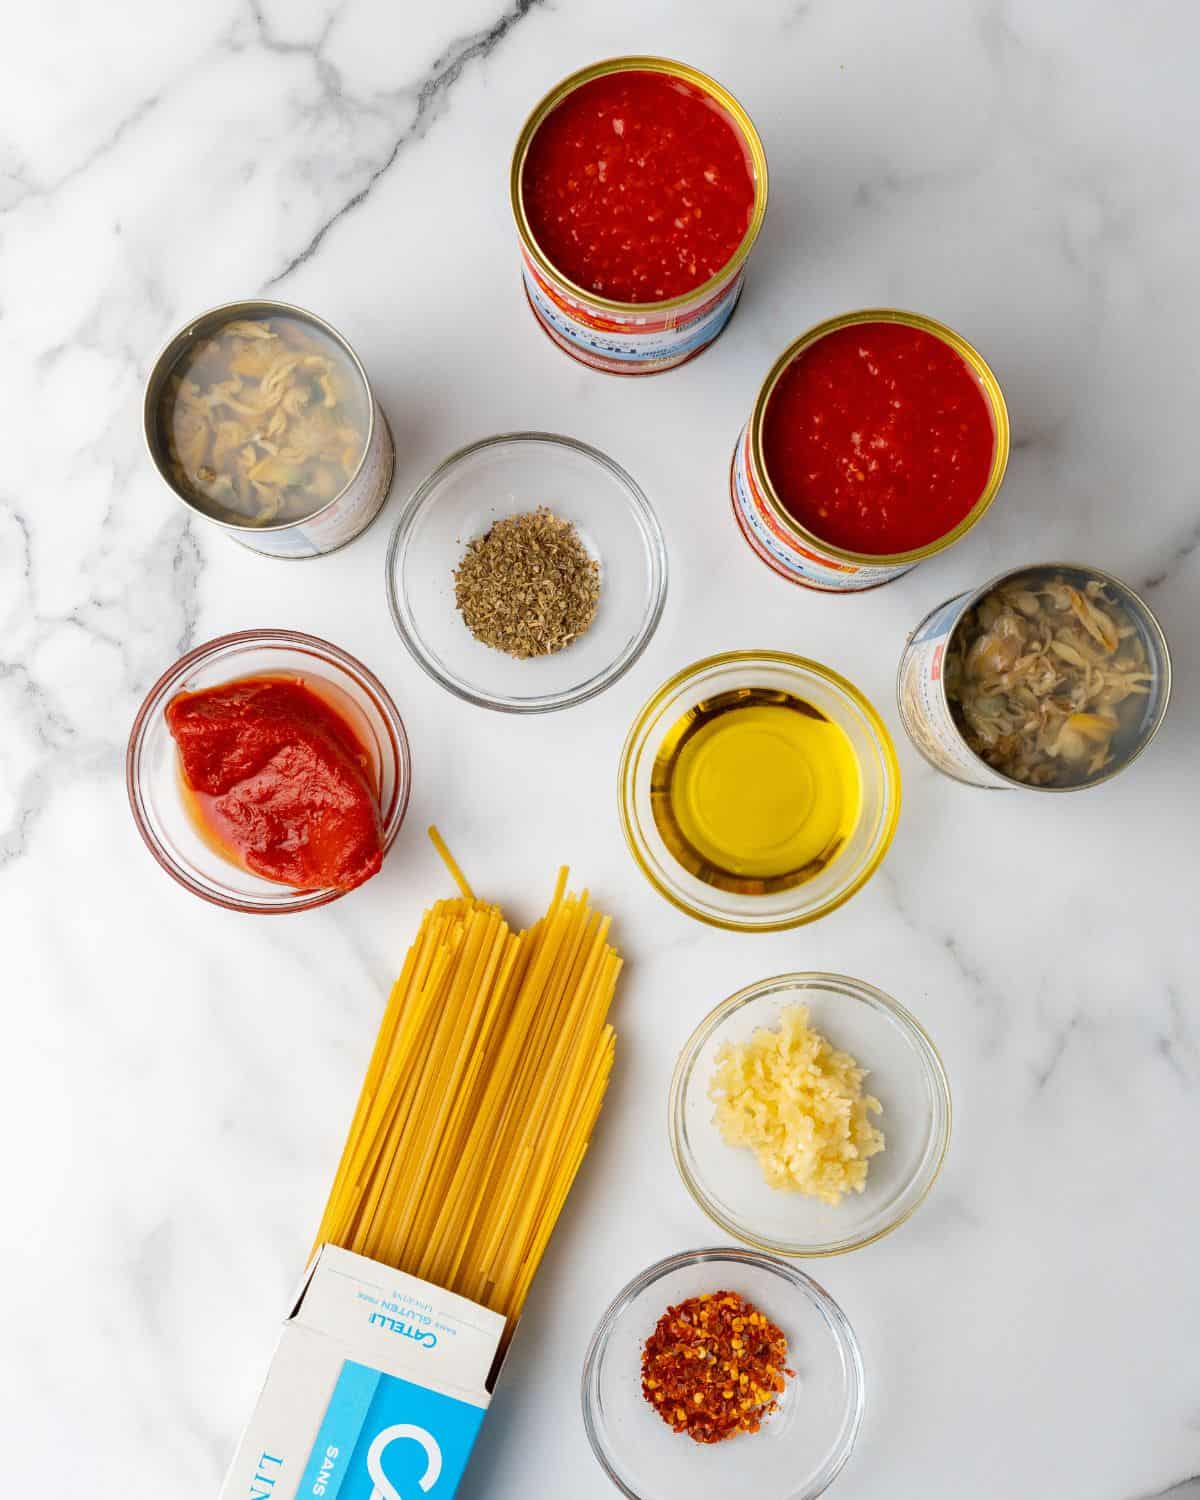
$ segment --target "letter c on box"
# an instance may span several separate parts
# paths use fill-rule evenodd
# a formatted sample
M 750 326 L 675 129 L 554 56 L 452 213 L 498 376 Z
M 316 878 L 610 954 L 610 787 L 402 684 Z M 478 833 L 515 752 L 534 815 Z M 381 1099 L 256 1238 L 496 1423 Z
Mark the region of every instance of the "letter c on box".
M 384 1451 L 394 1442 L 406 1439 L 414 1441 L 423 1449 L 426 1459 L 426 1470 L 418 1482 L 422 1492 L 428 1492 L 438 1480 L 442 1467 L 442 1453 L 436 1440 L 426 1429 L 410 1424 L 396 1424 L 380 1431 L 370 1445 L 367 1456 L 368 1474 L 374 1485 L 370 1500 L 404 1500 L 381 1468 L 381 1461 Z

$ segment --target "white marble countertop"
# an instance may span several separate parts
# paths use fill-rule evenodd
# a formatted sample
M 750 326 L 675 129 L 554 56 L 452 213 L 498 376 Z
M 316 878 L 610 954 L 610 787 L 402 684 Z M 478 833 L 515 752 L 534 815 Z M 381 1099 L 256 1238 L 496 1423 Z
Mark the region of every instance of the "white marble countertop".
M 844 970 L 877 983 L 917 1011 L 945 1055 L 956 1099 L 955 1135 L 945 1173 L 915 1220 L 870 1249 L 812 1266 L 855 1324 L 867 1362 L 868 1414 L 839 1496 L 1057 1500 L 1200 1495 L 1200 1314 L 1195 1143 L 1200 1116 L 1196 825 L 1198 496 L 1196 460 L 1198 16 L 1192 5 L 941 0 L 731 4 L 465 0 L 412 8 L 371 0 L 163 5 L 130 0 L 103 10 L 32 5 L 9 17 L 0 75 L 0 386 L 6 393 L 0 496 L 0 898 L 5 1006 L 0 1304 L 4 1487 L 10 1495 L 211 1497 L 255 1396 L 333 1168 L 385 995 L 423 906 L 446 885 L 423 828 L 436 818 L 479 889 L 529 920 L 565 859 L 614 915 L 628 967 L 617 1005 L 619 1068 L 597 1139 L 547 1258 L 462 1495 L 613 1494 L 586 1447 L 576 1385 L 586 1337 L 612 1293 L 659 1255 L 721 1239 L 678 1183 L 665 1136 L 666 1089 L 676 1051 L 700 1015 L 741 983 L 792 967 Z M 521 294 L 506 194 L 510 145 L 534 98 L 578 64 L 631 50 L 680 56 L 719 75 L 755 116 L 772 166 L 772 199 L 739 314 L 715 349 L 682 370 L 643 382 L 606 379 L 568 362 L 535 328 Z M 290 626 L 329 637 L 368 662 L 396 697 L 413 741 L 416 790 L 406 826 L 380 879 L 329 909 L 277 921 L 212 909 L 171 884 L 142 848 L 126 807 L 121 758 L 133 711 L 156 674 L 191 644 L 252 624 Z M 700 928 L 655 896 L 627 857 L 615 815 L 615 763 L 630 717 L 663 677 L 708 651 L 758 644 L 824 659 L 864 687 L 897 734 L 906 782 L 902 827 L 880 875 L 835 916 L 792 934 L 745 938 Z M 472 438 L 523 426 L 567 432 L 609 450 L 649 492 L 667 532 L 672 572 L 666 616 L 646 655 L 608 694 L 571 712 L 517 721 L 462 705 L 425 677 L 393 634 L 381 586 L 388 531 L 402 498 L 447 453 Z M 1015 450 L 1000 502 L 967 541 L 882 591 L 849 600 L 812 595 L 771 576 L 736 534 L 724 488 L 730 447 L 767 366 L 788 338 L 825 315 L 880 302 L 924 310 L 963 330 L 994 364 L 1013 412 Z M 1013 563 L 1063 556 L 1098 563 L 1144 589 L 1176 648 L 1176 699 L 1161 738 L 1127 777 L 1073 799 L 986 793 L 954 785 L 920 761 L 896 723 L 892 681 L 904 635 L 933 604 Z M 356 343 L 396 431 L 399 466 L 386 518 L 343 553 L 303 567 L 261 560 L 187 519 L 148 467 L 139 430 L 142 383 L 164 337 L 202 307 L 263 291 L 315 308 Z

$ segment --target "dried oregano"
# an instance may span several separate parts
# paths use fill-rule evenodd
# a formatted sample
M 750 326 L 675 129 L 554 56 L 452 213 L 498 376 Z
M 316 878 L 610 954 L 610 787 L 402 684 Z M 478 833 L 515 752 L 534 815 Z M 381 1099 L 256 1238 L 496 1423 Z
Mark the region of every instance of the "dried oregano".
M 512 515 L 496 522 L 489 531 L 469 542 L 462 561 L 454 573 L 456 604 L 467 626 L 479 641 L 519 659 L 551 654 L 564 648 L 589 628 L 595 616 L 600 594 L 599 565 L 585 549 L 573 523 L 540 506 L 536 511 Z

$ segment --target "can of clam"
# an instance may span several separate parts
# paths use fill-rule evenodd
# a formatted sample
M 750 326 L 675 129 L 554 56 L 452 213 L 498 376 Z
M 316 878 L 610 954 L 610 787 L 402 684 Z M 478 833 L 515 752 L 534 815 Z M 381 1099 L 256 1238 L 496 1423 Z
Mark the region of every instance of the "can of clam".
M 151 369 L 144 398 L 144 433 L 150 457 L 169 489 L 190 509 L 251 550 L 280 558 L 310 558 L 333 551 L 357 537 L 382 510 L 395 468 L 391 433 L 358 355 L 335 329 L 308 311 L 277 301 L 255 300 L 225 304 L 202 314 L 171 338 Z
M 955 331 L 931 318 L 895 309 L 865 309 L 822 321 L 788 346 L 768 373 L 733 452 L 729 482 L 734 514 L 744 538 L 762 561 L 787 580 L 816 590 L 843 593 L 872 589 L 898 578 L 964 536 L 989 508 L 1002 483 L 1009 452 L 1009 422 L 1000 384 L 978 351 Z
M 565 78 L 538 103 L 519 134 L 511 164 L 510 196 L 520 244 L 524 289 L 533 313 L 551 339 L 575 359 L 597 370 L 621 374 L 653 374 L 679 365 L 707 348 L 725 327 L 739 299 L 747 261 L 765 215 L 768 185 L 765 150 L 750 117 L 731 93 L 702 71 L 669 59 L 634 55 L 593 64 Z
M 1165 715 L 1171 691 L 1171 654 L 1160 624 L 1144 600 L 1125 583 L 1100 569 L 1081 564 L 1047 563 L 1013 569 L 934 608 L 908 637 L 896 677 L 899 714 L 911 742 L 932 766 L 962 783 L 989 789 L 1079 790 L 1105 782 L 1132 762 L 1156 735 Z

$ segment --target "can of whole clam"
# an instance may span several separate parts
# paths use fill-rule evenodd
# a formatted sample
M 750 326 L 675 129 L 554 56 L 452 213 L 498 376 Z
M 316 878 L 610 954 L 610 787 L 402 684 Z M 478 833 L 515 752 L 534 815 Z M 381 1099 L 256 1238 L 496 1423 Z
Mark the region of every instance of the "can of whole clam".
M 310 312 L 279 301 L 251 300 L 222 305 L 200 315 L 171 338 L 151 369 L 144 398 L 144 433 L 150 457 L 171 491 L 190 509 L 253 551 L 284 558 L 310 558 L 333 551 L 357 537 L 384 507 L 394 472 L 394 446 L 390 430 L 357 354 L 336 330 Z
M 1171 658 L 1163 629 L 1143 599 L 1125 583 L 1100 569 L 1081 564 L 1046 563 L 1011 570 L 936 607 L 909 635 L 899 665 L 896 690 L 900 717 L 914 746 L 932 766 L 962 783 L 991 789 L 1080 790 L 1106 781 L 1130 764 L 1153 739 L 1165 716 L 1171 690 Z
M 1009 422 L 999 382 L 978 351 L 955 331 L 931 318 L 895 309 L 868 309 L 837 316 L 811 328 L 783 352 L 761 386 L 750 418 L 737 440 L 731 463 L 730 492 L 736 521 L 748 545 L 773 571 L 792 582 L 818 590 L 841 593 L 863 591 L 888 583 L 960 539 L 985 513 L 1001 486 L 1009 454 Z M 895 547 L 885 531 L 876 530 L 881 550 L 859 550 L 823 537 L 789 510 L 771 471 L 769 443 L 765 436 L 768 409 L 785 376 L 822 341 L 856 328 L 861 338 L 870 332 L 866 325 L 882 326 L 886 331 L 913 330 L 904 337 L 922 338 L 951 362 L 960 379 L 983 398 L 973 397 L 986 441 L 985 414 L 991 425 L 990 448 L 979 461 L 978 491 L 971 490 L 959 515 L 948 517 L 943 532 L 917 546 Z M 849 418 L 856 395 L 854 388 L 835 389 L 826 373 L 821 393 L 835 404 L 832 417 Z M 876 463 L 869 444 L 890 441 L 877 434 L 862 449 L 862 469 Z M 805 414 L 816 424 L 824 422 L 832 413 L 816 411 Z
M 575 359 L 604 372 L 633 375 L 662 372 L 695 356 L 715 340 L 731 317 L 741 292 L 745 267 L 765 215 L 768 187 L 765 151 L 750 117 L 730 92 L 700 70 L 662 57 L 634 56 L 611 59 L 579 70 L 555 86 L 534 109 L 519 134 L 511 164 L 510 196 L 520 244 L 524 288 L 533 313 L 552 340 Z M 636 161 L 637 181 L 622 183 L 619 137 L 634 127 L 622 117 L 620 102 L 602 98 L 586 120 L 571 125 L 572 135 L 558 156 L 552 157 L 542 126 L 569 100 L 578 106 L 580 89 L 617 89 L 622 75 L 636 77 L 644 88 L 657 78 L 668 91 L 653 161 Z M 604 244 L 606 285 L 613 291 L 622 284 L 621 257 L 631 277 L 638 273 L 637 257 L 666 235 L 679 237 L 677 266 L 690 264 L 696 280 L 656 299 L 651 286 L 642 300 L 620 300 L 587 285 L 587 237 L 619 222 L 624 230 L 622 245 Z M 727 175 L 742 174 L 745 195 L 724 262 L 689 260 L 688 235 L 693 229 L 708 250 L 717 242 L 714 206 L 706 221 L 681 185 L 692 170 L 701 190 L 724 188 L 720 163 L 688 156 L 723 143 L 733 154 Z M 552 257 L 554 246 L 543 247 L 536 234 L 538 190 L 530 175 L 561 173 L 562 183 L 553 182 L 557 222 L 578 211 L 588 218 L 587 226 L 569 231 L 570 254 L 581 256 L 574 280 Z M 648 232 L 645 226 L 664 212 L 654 193 L 681 193 L 689 208 Z M 639 121 L 654 129 L 655 99 L 637 99 Z M 700 107 L 699 126 L 670 111 L 690 108 L 689 100 Z M 625 189 L 641 195 L 646 215 L 632 211 Z M 723 142 L 704 142 L 704 126 L 719 130 L 724 122 Z M 592 195 L 583 209 L 565 200 L 578 190 Z M 685 153 L 677 164 L 669 157 L 672 150 Z M 619 203 L 608 201 L 604 194 L 621 194 Z

